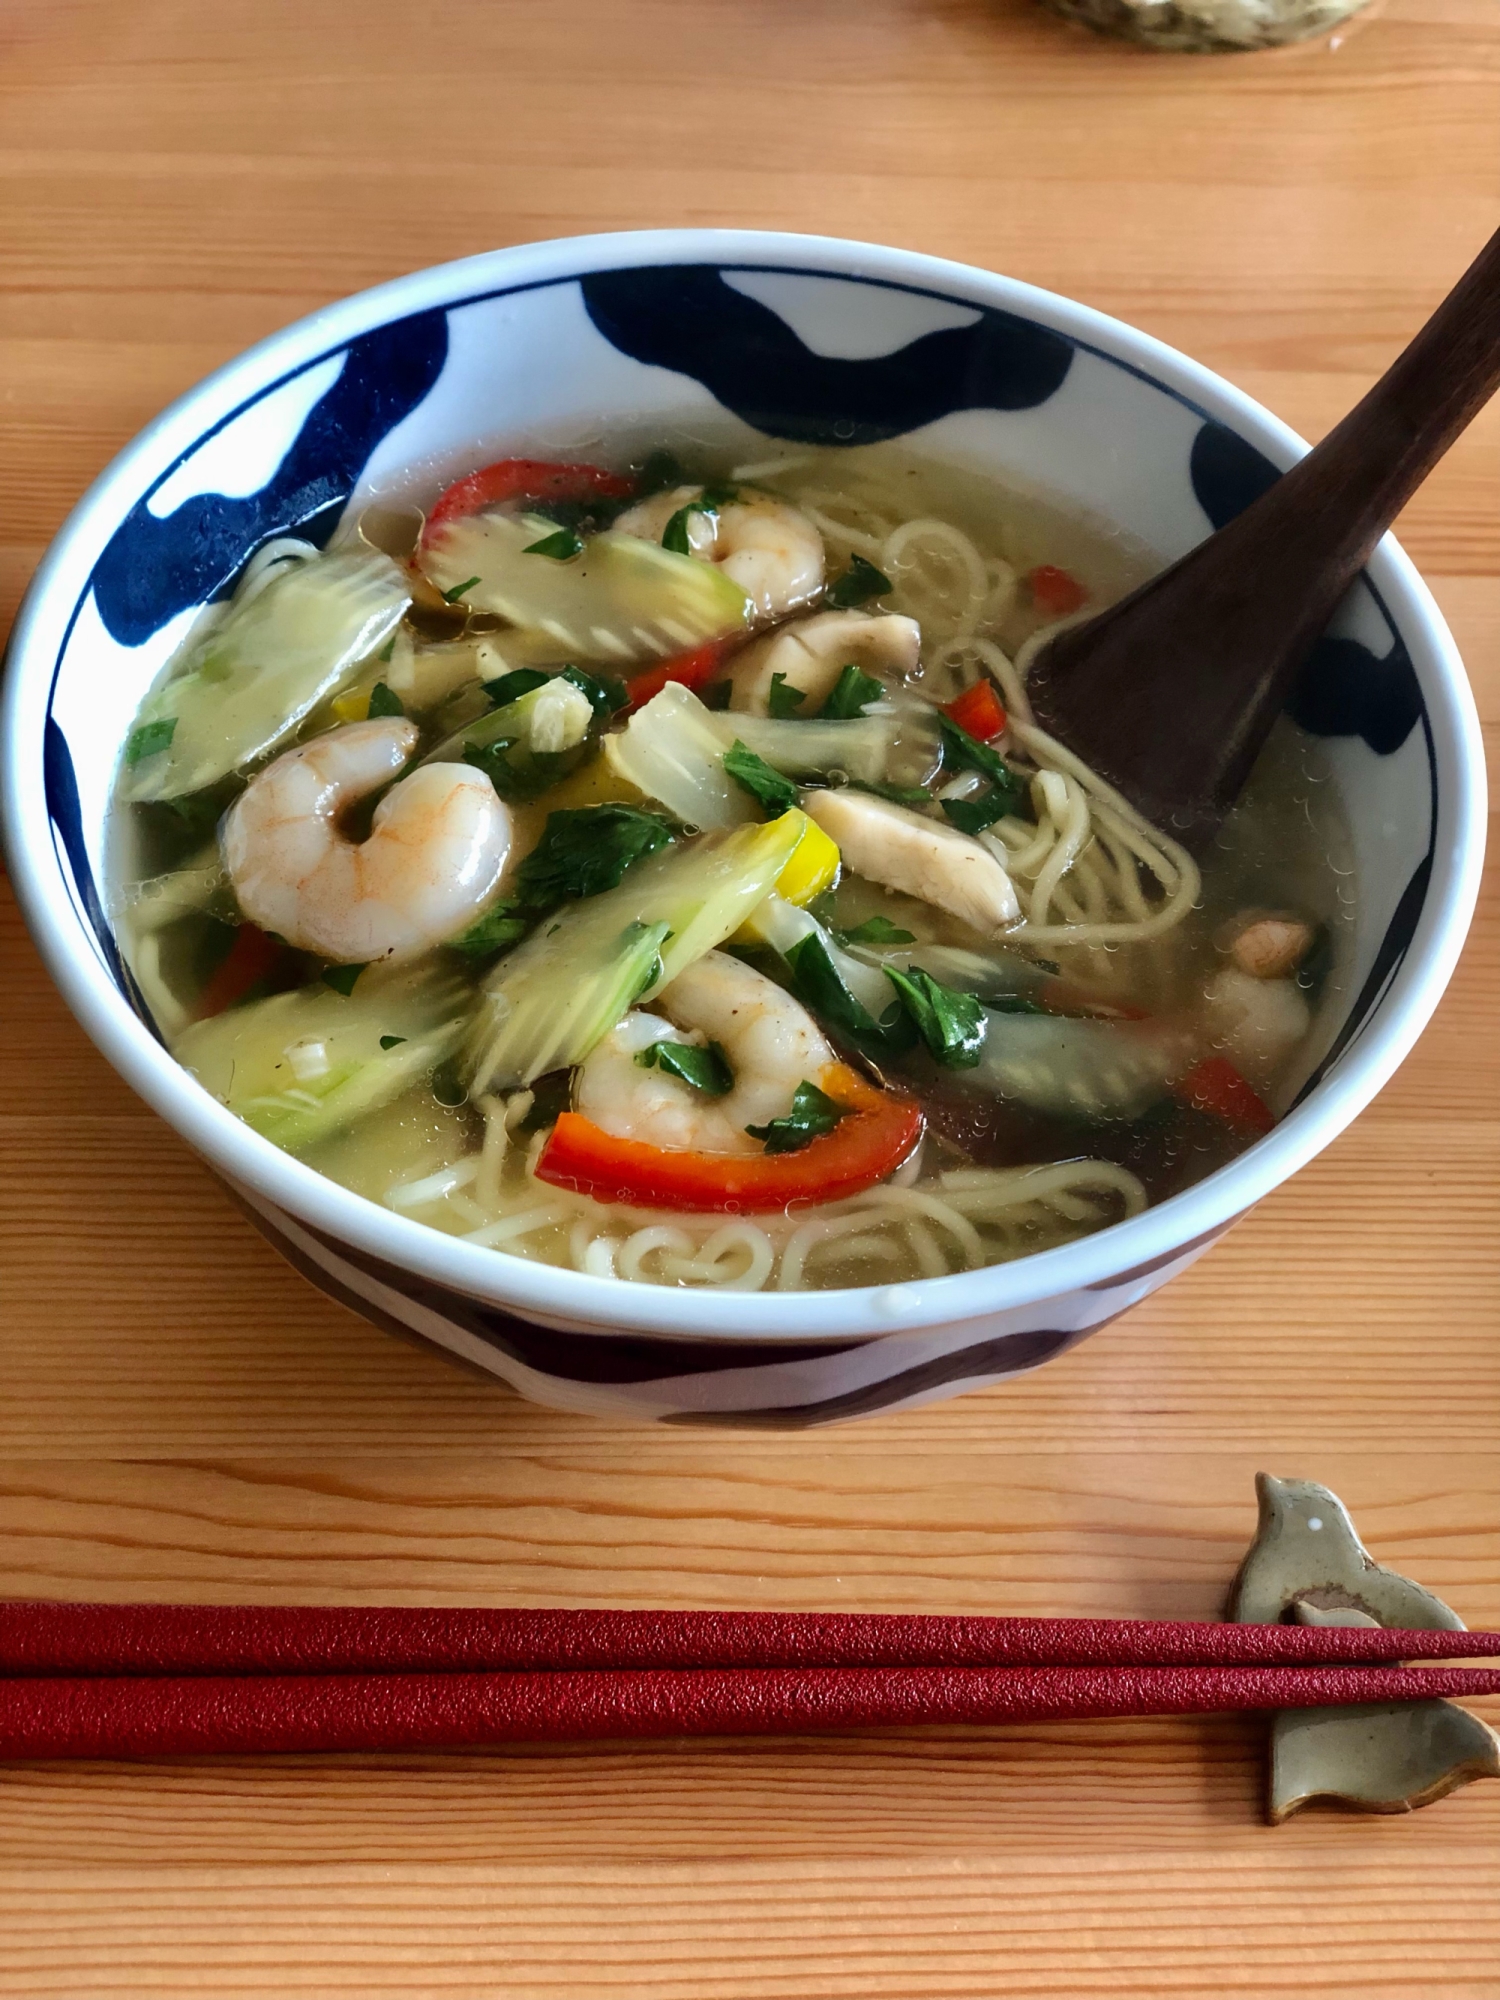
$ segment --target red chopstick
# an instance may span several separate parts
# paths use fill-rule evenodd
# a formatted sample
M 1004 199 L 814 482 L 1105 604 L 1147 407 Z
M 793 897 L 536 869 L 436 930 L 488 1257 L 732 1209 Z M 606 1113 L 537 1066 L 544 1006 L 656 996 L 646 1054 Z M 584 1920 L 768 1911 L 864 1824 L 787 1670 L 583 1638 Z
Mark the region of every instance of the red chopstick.
M 250 1607 L 0 1602 L 0 1675 L 240 1675 L 754 1668 L 1252 1666 L 1277 1667 L 1485 1657 L 1500 1654 L 1500 1634 L 1139 1620 L 961 1617 L 855 1614 L 377 1607 Z
M 705 1669 L 590 1672 L 15 1678 L 0 1683 L 0 1758 L 146 1758 L 182 1755 L 450 1749 L 509 1742 L 792 1733 L 952 1724 L 984 1725 L 1348 1704 L 1500 1692 L 1500 1669 L 1235 1667 L 1161 1668 L 949 1668 L 889 1669 Z

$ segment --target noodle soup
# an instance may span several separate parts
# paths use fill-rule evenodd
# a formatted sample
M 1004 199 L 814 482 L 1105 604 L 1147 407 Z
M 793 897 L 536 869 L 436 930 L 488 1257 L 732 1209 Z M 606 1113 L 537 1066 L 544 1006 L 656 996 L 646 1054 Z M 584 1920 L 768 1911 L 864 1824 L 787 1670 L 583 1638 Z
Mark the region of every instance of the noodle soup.
M 1319 1052 L 1352 918 L 1352 867 L 1338 801 L 1316 744 L 1283 724 L 1216 844 L 1197 861 L 1031 721 L 1027 664 L 1058 620 L 1091 614 L 1147 573 L 1139 550 L 981 482 L 883 447 L 736 466 L 653 453 L 621 469 L 505 459 L 456 482 L 427 511 L 372 509 L 326 552 L 286 539 L 258 551 L 229 602 L 205 615 L 141 707 L 123 752 L 114 822 L 116 914 L 140 988 L 179 1061 L 248 1125 L 331 1178 L 395 1212 L 502 1253 L 657 1285 L 783 1290 L 888 1283 L 999 1262 L 1077 1238 L 1192 1184 L 1273 1127 Z

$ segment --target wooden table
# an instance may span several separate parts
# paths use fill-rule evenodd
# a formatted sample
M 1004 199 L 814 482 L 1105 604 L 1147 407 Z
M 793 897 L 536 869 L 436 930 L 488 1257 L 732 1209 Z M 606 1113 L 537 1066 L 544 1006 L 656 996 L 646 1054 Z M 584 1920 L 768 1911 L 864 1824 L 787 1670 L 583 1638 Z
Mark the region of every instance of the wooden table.
M 1500 1035 L 1500 928 L 1493 875 L 1465 963 L 1421 1048 L 1356 1127 L 1170 1289 L 1036 1377 L 952 1404 L 833 1432 L 780 1436 L 618 1429 L 533 1408 L 364 1326 L 287 1270 L 92 1050 L 52 992 L 8 903 L 2 933 L 0 1592 L 102 1598 L 850 1607 L 1214 1616 L 1251 1529 L 1257 1467 L 1330 1482 L 1380 1555 L 1441 1591 L 1473 1623 L 1500 1624 Z M 315 0 L 9 0 L 0 31 L 0 560 L 9 608 L 72 499 L 159 406 L 239 348 L 332 298 L 416 266 L 520 239 L 649 223 L 761 224 L 888 240 L 1010 271 L 1118 313 L 1204 359 L 1314 436 L 1356 398 L 1500 219 L 1500 0 L 1391 0 L 1336 47 L 1241 59 L 1145 58 L 1061 27 L 1022 0 L 572 0 L 568 6 Z M 1261 1726 L 1232 1719 L 815 1741 L 278 1762 L 10 1768 L 0 1773 L 0 1992 L 37 1995 L 362 1994 L 747 2000 L 840 1996 L 1492 1996 L 1500 1991 L 1500 1786 L 1479 1786 L 1407 1819 L 1310 1814 L 1273 1833 L 1260 1824 Z M 1402 527 L 1469 657 L 1489 725 L 1500 721 L 1500 406 L 1456 447 Z

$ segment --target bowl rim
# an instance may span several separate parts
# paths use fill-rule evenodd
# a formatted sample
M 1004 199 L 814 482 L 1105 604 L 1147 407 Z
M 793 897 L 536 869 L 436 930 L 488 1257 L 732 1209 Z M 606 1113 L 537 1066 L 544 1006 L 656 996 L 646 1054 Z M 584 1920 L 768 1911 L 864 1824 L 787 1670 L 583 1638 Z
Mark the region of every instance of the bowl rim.
M 889 246 L 789 232 L 681 228 L 565 237 L 501 248 L 401 276 L 325 307 L 256 343 L 175 400 L 114 458 L 71 511 L 34 575 L 12 630 L 0 723 L 0 830 L 21 909 L 52 978 L 86 1032 L 129 1085 L 221 1174 L 320 1232 L 385 1264 L 500 1309 L 608 1336 L 654 1335 L 694 1342 L 781 1343 L 833 1338 L 854 1340 L 981 1319 L 1115 1283 L 1185 1256 L 1301 1168 L 1359 1113 L 1405 1058 L 1433 1011 L 1457 961 L 1477 897 L 1487 823 L 1483 751 L 1475 702 L 1457 649 L 1430 592 L 1393 536 L 1383 538 L 1366 570 L 1406 642 L 1423 687 L 1436 782 L 1431 877 L 1409 949 L 1351 1045 L 1274 1131 L 1188 1190 L 1076 1243 L 944 1278 L 818 1292 L 738 1293 L 632 1285 L 483 1249 L 396 1214 L 344 1189 L 252 1132 L 189 1077 L 130 1009 L 86 933 L 61 870 L 39 773 L 42 738 L 71 590 L 85 583 L 104 541 L 139 498 L 246 402 L 370 329 L 431 307 L 456 306 L 489 291 L 528 289 L 610 269 L 694 262 L 873 281 L 1012 313 L 1064 333 L 1226 425 L 1284 469 L 1309 449 L 1297 433 L 1228 381 L 1152 336 L 1084 304 L 981 268 Z

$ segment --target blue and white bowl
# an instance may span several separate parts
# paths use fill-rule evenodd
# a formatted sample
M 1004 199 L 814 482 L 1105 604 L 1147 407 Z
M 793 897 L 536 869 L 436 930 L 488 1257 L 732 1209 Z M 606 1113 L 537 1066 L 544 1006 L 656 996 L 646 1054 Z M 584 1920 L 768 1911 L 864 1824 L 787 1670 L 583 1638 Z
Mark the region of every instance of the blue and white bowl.
M 14 634 L 6 698 L 2 796 L 10 865 L 31 928 L 63 995 L 108 1059 L 236 1191 L 259 1228 L 314 1282 L 376 1323 L 416 1333 L 542 1401 L 578 1411 L 668 1421 L 799 1427 L 930 1401 L 1039 1365 L 1160 1286 L 1335 1136 L 1383 1084 L 1413 1044 L 1452 972 L 1476 896 L 1484 826 L 1482 751 L 1471 695 L 1451 638 L 1428 592 L 1394 539 L 1385 539 L 1298 687 L 1291 714 L 1326 742 L 1352 823 L 1362 891 L 1351 967 L 1296 1106 L 1275 1131 L 1196 1187 L 1084 1241 L 996 1267 L 916 1283 L 794 1295 L 710 1293 L 622 1283 L 524 1261 L 436 1233 L 326 1181 L 240 1124 L 171 1060 L 134 992 L 101 900 L 106 809 L 118 751 L 133 709 L 201 606 L 217 597 L 263 539 L 293 529 L 316 540 L 414 468 L 436 486 L 490 456 L 696 432 L 752 457 L 787 440 L 837 446 L 897 438 L 1129 531 L 1168 562 L 1233 515 L 1306 448 L 1290 430 L 1218 377 L 1141 333 L 1082 306 L 976 269 L 877 246 L 774 234 L 686 230 L 573 239 L 500 251 L 390 282 L 299 323 L 224 368 L 150 425 L 85 495 L 39 570 Z

